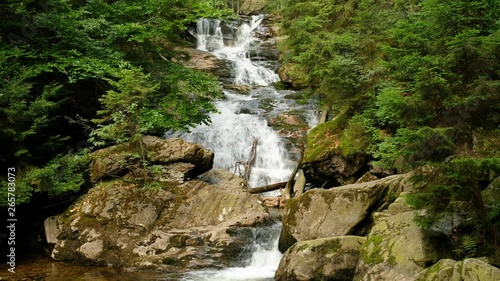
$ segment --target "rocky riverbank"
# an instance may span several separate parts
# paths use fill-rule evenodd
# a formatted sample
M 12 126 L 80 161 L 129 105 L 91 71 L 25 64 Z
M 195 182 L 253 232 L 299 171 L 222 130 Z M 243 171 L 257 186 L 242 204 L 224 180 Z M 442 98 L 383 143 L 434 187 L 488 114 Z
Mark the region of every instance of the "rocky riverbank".
M 146 150 L 148 166 L 141 167 L 125 146 L 114 146 L 93 153 L 92 176 L 94 187 L 64 213 L 46 221 L 46 231 L 49 243 L 53 243 L 52 258 L 56 260 L 85 264 L 103 265 L 133 269 L 150 269 L 174 272 L 210 267 L 226 267 L 237 264 L 245 253 L 244 249 L 254 240 L 252 228 L 272 221 L 272 217 L 257 196 L 246 193 L 246 182 L 227 171 L 213 169 L 198 179 L 190 179 L 211 169 L 214 154 L 197 145 L 177 139 L 164 140 L 154 137 L 144 137 L 143 142 Z M 143 180 L 146 174 L 155 181 L 150 182 Z

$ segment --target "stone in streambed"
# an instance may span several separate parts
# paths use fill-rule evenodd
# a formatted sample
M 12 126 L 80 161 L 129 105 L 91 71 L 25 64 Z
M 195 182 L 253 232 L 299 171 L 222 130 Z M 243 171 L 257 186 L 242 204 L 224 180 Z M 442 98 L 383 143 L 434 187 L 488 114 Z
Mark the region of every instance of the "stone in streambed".
M 354 275 L 355 269 L 359 259 L 359 253 L 361 245 L 366 241 L 366 238 L 357 236 L 340 236 L 338 237 L 324 238 L 313 240 L 300 241 L 293 246 L 285 253 L 275 274 L 275 280 L 281 281 L 296 280 L 310 280 L 351 281 Z

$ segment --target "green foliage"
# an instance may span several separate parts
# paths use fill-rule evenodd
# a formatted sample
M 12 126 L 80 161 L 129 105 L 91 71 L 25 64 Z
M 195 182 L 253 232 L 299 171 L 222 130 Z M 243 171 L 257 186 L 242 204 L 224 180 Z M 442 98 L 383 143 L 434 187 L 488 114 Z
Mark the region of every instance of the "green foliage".
M 0 4 L 0 91 L 0 144 L 3 148 L 0 157 L 2 165 L 19 166 L 26 174 L 26 179 L 45 178 L 50 182 L 49 168 L 61 159 L 53 156 L 65 153 L 84 142 L 90 133 L 96 145 L 105 145 L 138 139 L 144 133 L 161 134 L 167 129 L 186 129 L 196 124 L 208 122 L 208 114 L 216 109 L 211 102 L 220 91 L 213 77 L 187 69 L 170 61 L 182 57 L 174 48 L 183 44 L 188 27 L 194 25 L 199 17 L 227 17 L 233 15 L 232 11 L 223 8 L 224 0 L 212 0 L 106 1 L 102 0 L 88 1 L 65 0 L 33 1 L 9 0 Z M 52 193 L 51 189 L 35 187 L 23 180 L 20 186 L 26 186 L 26 199 L 32 191 Z M 81 121 L 94 119 L 98 127 L 87 124 L 84 128 L 68 123 L 68 119 Z M 76 186 L 77 180 L 64 179 L 68 186 Z M 66 189 L 56 184 L 54 189 Z
M 452 129 L 444 128 L 438 128 L 422 127 L 414 130 L 405 128 L 399 129 L 395 136 L 385 138 L 385 140 L 379 144 L 378 149 L 375 155 L 382 159 L 378 164 L 385 167 L 395 167 L 401 172 L 407 172 L 428 163 L 434 163 L 444 161 L 446 157 L 452 155 L 454 150 L 454 145 L 449 132 Z
M 84 149 L 75 154 L 70 154 L 60 155 L 54 158 L 45 165 L 41 167 L 30 167 L 17 175 L 16 182 L 16 203 L 19 204 L 29 202 L 30 198 L 33 193 L 45 193 L 52 197 L 56 197 L 70 193 L 77 192 L 85 185 L 85 181 L 88 173 L 88 167 L 90 163 L 90 159 L 88 150 Z M 4 181 L 0 187 L 0 197 L 7 198 L 7 184 Z M 6 204 L 8 200 L 4 200 L 2 204 Z
M 470 258 L 475 257 L 477 248 L 478 247 L 478 243 L 477 239 L 470 235 L 464 235 L 461 240 L 461 242 L 460 247 L 454 250 L 455 253 L 462 257 L 466 258 Z
M 97 112 L 102 118 L 92 120 L 100 126 L 91 133 L 96 137 L 90 140 L 97 145 L 104 145 L 111 142 L 116 144 L 139 140 L 142 132 L 141 123 L 141 112 L 143 109 L 145 101 L 148 95 L 154 92 L 159 87 L 149 79 L 149 75 L 145 75 L 140 69 L 134 68 L 130 69 L 121 69 L 118 76 L 119 80 L 115 81 L 108 79 L 108 82 L 118 91 L 112 90 L 108 91 L 100 100 L 103 105 L 103 109 Z

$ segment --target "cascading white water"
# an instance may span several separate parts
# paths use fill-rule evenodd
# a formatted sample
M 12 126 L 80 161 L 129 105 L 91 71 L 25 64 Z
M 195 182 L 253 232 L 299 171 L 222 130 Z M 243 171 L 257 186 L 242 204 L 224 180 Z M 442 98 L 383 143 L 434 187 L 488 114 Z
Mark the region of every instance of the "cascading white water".
M 185 281 L 246 281 L 269 281 L 273 280 L 274 274 L 279 264 L 282 254 L 277 250 L 278 246 L 278 240 L 281 228 L 281 224 L 275 224 L 275 225 L 258 230 L 255 231 L 256 238 L 253 244 L 253 252 L 252 257 L 246 266 L 228 268 L 224 270 L 202 270 L 188 273 L 180 280 Z
M 234 70 L 234 84 L 264 86 L 251 91 L 249 95 L 242 95 L 226 89 L 224 99 L 217 101 L 216 105 L 219 112 L 211 115 L 211 125 L 199 125 L 189 133 L 175 133 L 168 135 L 182 138 L 188 141 L 197 143 L 215 152 L 214 167 L 234 170 L 235 164 L 240 161 L 247 161 L 250 156 L 253 140 L 258 139 L 256 158 L 249 181 L 251 187 L 262 186 L 287 180 L 294 165 L 289 154 L 286 149 L 284 140 L 267 123 L 265 116 L 263 116 L 260 102 L 264 99 L 270 99 L 268 107 L 274 108 L 268 111 L 275 115 L 288 109 L 287 103 L 283 101 L 285 93 L 280 93 L 268 85 L 279 80 L 278 75 L 263 65 L 252 62 L 249 54 L 255 39 L 252 34 L 262 21 L 263 16 L 254 16 L 249 23 L 244 23 L 238 26 L 233 40 L 225 40 L 220 21 L 211 19 L 202 19 L 197 22 L 197 49 L 208 51 L 218 57 L 232 62 Z M 222 270 L 204 270 L 187 273 L 182 280 L 187 281 L 212 280 L 239 280 L 254 281 L 273 280 L 274 273 L 278 266 L 281 256 L 277 246 L 281 224 L 277 224 L 260 231 L 256 238 L 252 250 L 251 260 L 242 261 L 242 267 L 235 267 Z
M 247 161 L 250 156 L 253 140 L 258 139 L 256 158 L 249 181 L 251 187 L 261 186 L 286 180 L 293 167 L 283 139 L 271 128 L 267 124 L 267 120 L 260 115 L 240 113 L 239 107 L 244 103 L 250 103 L 257 98 L 250 95 L 246 96 L 225 91 L 225 99 L 215 102 L 219 112 L 211 115 L 211 124 L 198 126 L 189 133 L 175 133 L 169 136 L 180 137 L 188 141 L 199 144 L 214 151 L 215 155 L 214 166 L 234 171 L 236 162 Z M 254 40 L 252 33 L 262 21 L 263 16 L 253 16 L 250 23 L 244 23 L 239 26 L 236 32 L 236 40 L 227 46 L 224 43 L 224 37 L 221 30 L 221 21 L 213 19 L 200 19 L 197 24 L 197 47 L 201 50 L 208 50 L 218 57 L 233 62 L 235 77 L 233 83 L 237 84 L 266 86 L 280 79 L 276 74 L 266 67 L 253 63 L 248 56 L 249 50 Z
M 254 39 L 251 32 L 258 27 L 264 16 L 253 16 L 250 23 L 244 23 L 237 28 L 236 39 L 230 46 L 225 46 L 220 21 L 212 19 L 199 19 L 197 26 L 197 48 L 201 50 L 206 50 L 210 51 L 217 57 L 231 61 L 234 65 L 235 77 L 233 83 L 239 85 L 253 85 L 266 86 L 279 80 L 278 75 L 268 68 L 254 64 L 249 57 L 248 52 Z

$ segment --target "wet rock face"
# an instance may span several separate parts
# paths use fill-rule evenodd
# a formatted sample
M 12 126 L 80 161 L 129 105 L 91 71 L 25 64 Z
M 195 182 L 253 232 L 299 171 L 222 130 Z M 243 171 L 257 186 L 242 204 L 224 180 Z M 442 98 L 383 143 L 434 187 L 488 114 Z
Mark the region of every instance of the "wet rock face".
M 314 189 L 310 190 L 298 197 L 287 201 L 283 216 L 283 225 L 282 234 L 280 237 L 280 251 L 284 251 L 296 241 L 308 240 L 328 237 L 350 235 L 364 235 L 372 212 L 380 210 L 390 204 L 389 197 L 397 197 L 400 191 L 400 183 L 403 179 L 405 175 L 398 175 L 372 182 L 348 185 L 327 190 L 319 189 Z
M 294 280 L 320 280 L 343 281 L 351 281 L 354 275 L 355 269 L 359 259 L 359 251 L 361 246 L 367 238 L 355 236 L 338 236 L 340 237 L 324 238 L 313 240 L 307 240 L 299 242 L 286 251 L 275 274 L 275 280 L 283 281 Z
M 132 171 L 129 167 L 134 165 L 135 157 L 130 158 L 124 146 L 112 147 L 95 153 L 92 168 L 95 185 L 87 194 L 83 196 L 64 213 L 55 218 L 51 218 L 46 221 L 46 232 L 50 242 L 55 244 L 52 254 L 53 259 L 78 263 L 117 266 L 131 268 L 176 271 L 207 267 L 233 266 L 239 259 L 238 253 L 253 241 L 251 229 L 257 225 L 271 221 L 271 216 L 256 195 L 252 195 L 245 191 L 246 182 L 226 170 L 211 170 L 198 180 L 187 180 L 187 178 L 211 168 L 214 154 L 197 145 L 177 139 L 165 140 L 153 137 L 145 137 L 142 142 L 147 151 L 148 162 L 153 164 L 155 168 L 147 167 L 139 171 Z M 136 180 L 135 177 L 143 175 L 144 170 L 149 174 L 150 180 Z M 121 178 L 117 177 L 117 167 L 126 170 Z M 112 160 L 121 159 L 119 165 Z M 95 173 L 98 168 L 101 174 Z M 114 177 L 108 177 L 112 172 Z

